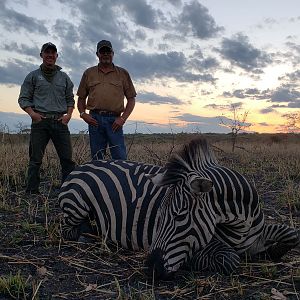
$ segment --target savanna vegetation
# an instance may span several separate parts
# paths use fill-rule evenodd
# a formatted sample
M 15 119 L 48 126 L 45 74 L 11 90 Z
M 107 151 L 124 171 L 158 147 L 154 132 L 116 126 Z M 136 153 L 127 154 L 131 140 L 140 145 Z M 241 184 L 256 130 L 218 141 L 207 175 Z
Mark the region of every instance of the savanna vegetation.
M 52 145 L 48 145 L 42 168 L 41 195 L 25 195 L 24 190 L 25 177 L 28 160 L 28 135 L 17 135 L 1 134 L 0 150 L 0 299 L 231 299 L 299 299 L 300 283 L 300 247 L 296 248 L 277 263 L 267 261 L 243 262 L 238 271 L 230 276 L 224 276 L 217 274 L 205 274 L 182 271 L 178 272 L 172 281 L 152 282 L 143 272 L 144 253 L 131 252 L 110 244 L 105 238 L 95 238 L 92 243 L 66 242 L 61 239 L 61 214 L 57 199 L 59 183 L 59 163 Z M 300 225 L 300 136 L 293 134 L 266 135 L 262 134 L 239 134 L 235 143 L 235 151 L 232 152 L 232 141 L 229 135 L 206 134 L 213 147 L 214 151 L 221 164 L 237 170 L 248 177 L 258 189 L 267 222 L 275 222 L 284 223 L 299 229 Z M 137 135 L 127 135 L 128 159 L 150 163 L 164 165 L 172 153 L 197 135 L 179 134 Z M 81 164 L 89 160 L 88 136 L 84 135 L 73 135 L 74 157 L 76 163 Z

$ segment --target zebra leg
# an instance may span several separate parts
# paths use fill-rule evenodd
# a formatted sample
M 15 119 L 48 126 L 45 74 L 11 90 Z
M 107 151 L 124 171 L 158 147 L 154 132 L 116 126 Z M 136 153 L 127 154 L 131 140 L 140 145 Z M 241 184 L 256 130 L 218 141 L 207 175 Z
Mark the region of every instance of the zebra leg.
M 260 257 L 263 256 L 269 259 L 274 261 L 278 261 L 289 251 L 297 246 L 300 241 L 300 237 L 298 232 L 294 229 L 285 225 L 273 224 L 269 224 L 264 226 L 262 233 L 258 239 L 250 248 L 247 252 L 251 257 L 257 255 Z
M 205 248 L 195 253 L 190 262 L 192 270 L 197 271 L 202 271 L 217 272 L 226 275 L 230 274 L 236 270 L 239 266 L 240 262 L 240 258 L 237 252 L 231 247 L 216 239 L 213 239 L 209 244 L 205 246 Z

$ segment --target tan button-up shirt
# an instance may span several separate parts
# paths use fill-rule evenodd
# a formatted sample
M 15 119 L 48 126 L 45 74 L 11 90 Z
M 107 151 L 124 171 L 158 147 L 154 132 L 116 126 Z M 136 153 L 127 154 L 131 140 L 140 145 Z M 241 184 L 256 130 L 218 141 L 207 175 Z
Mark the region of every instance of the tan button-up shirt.
M 125 69 L 114 65 L 112 71 L 105 73 L 98 66 L 94 66 L 86 70 L 83 74 L 77 93 L 78 97 L 85 99 L 88 97 L 86 108 L 89 110 L 94 110 L 94 109 L 119 113 L 124 112 L 124 95 L 127 99 L 136 97 L 136 92 L 129 74 Z

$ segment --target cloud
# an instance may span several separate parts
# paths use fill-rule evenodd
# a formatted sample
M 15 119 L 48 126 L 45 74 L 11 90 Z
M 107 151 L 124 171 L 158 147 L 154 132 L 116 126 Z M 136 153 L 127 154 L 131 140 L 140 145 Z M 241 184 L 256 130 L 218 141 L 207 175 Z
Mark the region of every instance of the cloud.
M 275 111 L 272 107 L 268 107 L 268 108 L 261 109 L 259 112 L 263 114 L 267 114 L 272 112 L 276 112 Z
M 215 81 L 214 77 L 210 74 L 193 73 L 189 71 L 189 62 L 186 58 L 181 52 L 171 51 L 166 53 L 158 54 L 147 54 L 142 51 L 135 51 L 133 50 L 128 52 L 123 52 L 116 56 L 115 61 L 129 70 L 133 77 L 134 78 L 140 80 L 147 79 L 160 78 L 167 77 L 174 78 L 179 81 L 185 82 L 196 81 L 211 82 L 211 83 Z
M 288 104 L 279 106 L 280 105 L 271 105 L 272 108 L 286 107 L 295 108 L 300 108 L 300 93 L 295 85 L 291 84 L 284 84 L 279 87 L 273 90 L 268 89 L 260 91 L 256 88 L 252 89 L 239 89 L 232 92 L 223 92 L 222 96 L 225 97 L 230 98 L 234 97 L 242 99 L 249 98 L 255 100 L 266 100 L 269 102 L 278 102 L 276 103 L 285 102 Z
M 225 111 L 223 110 L 232 111 L 234 109 L 238 109 L 242 108 L 243 104 L 242 102 L 234 102 L 234 103 L 219 105 L 214 103 L 206 105 L 205 108 L 210 108 L 216 111 Z
M 212 57 L 204 58 L 193 57 L 190 61 L 190 65 L 196 70 L 201 72 L 212 69 L 213 70 L 218 68 L 219 67 L 219 63 L 216 58 Z
M 221 125 L 221 118 L 217 116 L 218 117 L 206 117 L 187 113 L 176 116 L 173 119 L 182 121 L 188 124 L 185 126 L 190 129 L 189 130 L 188 132 L 200 132 L 205 133 L 210 132 L 227 133 L 230 131 L 229 130 Z M 227 119 L 226 116 L 225 119 Z
M 68 21 L 61 19 L 57 19 L 53 27 L 54 35 L 59 39 L 60 37 L 64 37 L 63 40 L 67 41 L 70 45 L 74 46 L 80 39 L 78 28 L 73 24 Z
M 157 27 L 156 17 L 156 13 L 154 9 L 148 4 L 143 0 L 127 0 L 121 3 L 123 4 L 123 5 L 128 14 L 133 17 L 133 19 L 136 25 L 139 25 L 147 28 L 154 29 Z
M 300 70 L 296 70 L 290 73 L 286 73 L 284 76 L 280 76 L 278 79 L 278 80 L 283 81 L 292 82 L 296 82 L 300 81 Z
M 3 50 L 11 52 L 15 52 L 20 54 L 35 58 L 39 57 L 40 50 L 41 49 L 35 46 L 31 47 L 24 44 L 23 43 L 19 44 L 17 42 L 13 42 L 9 44 L 3 44 L 0 46 Z
M 175 6 L 180 6 L 182 4 L 181 0 L 167 0 L 169 3 Z
M 0 84 L 6 84 L 11 85 L 9 84 L 21 85 L 24 80 L 27 74 L 31 71 L 39 67 L 30 63 L 15 59 L 16 60 L 7 62 L 5 66 L 0 66 Z
M 260 122 L 258 123 L 260 126 L 269 127 L 270 125 L 268 123 L 264 122 Z
M 216 36 L 219 32 L 224 30 L 224 28 L 216 25 L 215 21 L 209 13 L 207 8 L 202 5 L 197 1 L 194 1 L 189 4 L 185 4 L 180 15 L 178 19 L 177 26 L 182 30 L 184 34 L 190 32 L 196 37 L 202 39 L 208 39 Z
M 272 92 L 269 90 L 265 90 L 261 91 L 256 88 L 249 88 L 247 89 L 238 89 L 231 92 L 227 91 L 223 92 L 222 96 L 228 98 L 236 97 L 237 98 L 243 99 L 247 98 L 259 100 L 267 100 L 271 98 Z
M 131 40 L 130 30 L 128 25 L 121 16 L 127 13 L 121 9 L 123 4 L 115 0 L 109 1 L 104 1 L 74 0 L 64 0 L 63 3 L 68 10 L 73 9 L 72 16 L 77 16 L 76 29 L 79 37 L 78 42 L 82 50 L 87 49 L 91 49 L 95 52 L 97 42 L 102 39 L 107 39 L 111 41 L 115 50 L 123 49 L 125 41 Z
M 256 48 L 250 44 L 248 37 L 240 33 L 230 39 L 228 38 L 224 38 L 221 43 L 221 48 L 217 50 L 221 55 L 224 59 L 229 60 L 232 64 L 241 68 L 247 71 L 260 74 L 263 71 L 259 69 L 268 66 L 266 65 L 272 62 L 268 54 Z
M 24 30 L 30 33 L 37 33 L 45 35 L 48 35 L 48 31 L 46 26 L 45 26 L 44 22 L 17 12 L 15 10 L 7 8 L 5 4 L 5 1 L 1 1 L 0 4 L 0 13 L 1 23 L 4 28 L 9 32 L 20 32 Z
M 294 107 L 300 107 L 299 103 L 300 101 L 300 92 L 294 89 L 289 89 L 291 88 L 283 86 L 278 88 L 272 93 L 271 100 L 270 98 L 271 102 L 290 102 L 290 105 L 297 105 Z
M 185 103 L 181 100 L 175 97 L 170 96 L 164 97 L 166 96 L 160 96 L 152 92 L 147 92 L 143 91 L 139 93 L 137 97 L 137 101 L 141 103 L 148 103 L 157 105 L 158 104 L 163 104 L 180 105 Z
M 299 97 L 297 101 L 288 103 L 288 108 L 300 108 L 300 102 Z

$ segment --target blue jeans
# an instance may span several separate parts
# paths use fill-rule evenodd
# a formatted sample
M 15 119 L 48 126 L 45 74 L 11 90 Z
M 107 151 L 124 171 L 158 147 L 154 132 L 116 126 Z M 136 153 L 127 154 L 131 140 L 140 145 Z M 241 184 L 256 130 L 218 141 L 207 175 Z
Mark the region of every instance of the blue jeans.
M 90 141 L 91 155 L 93 160 L 97 160 L 104 159 L 106 152 L 107 145 L 109 146 L 112 159 L 119 159 L 126 160 L 127 156 L 126 153 L 126 149 L 123 132 L 122 128 L 117 131 L 113 132 L 112 125 L 117 117 L 111 116 L 103 115 L 92 112 L 90 112 L 91 116 L 99 122 L 97 127 L 89 125 L 89 135 Z

